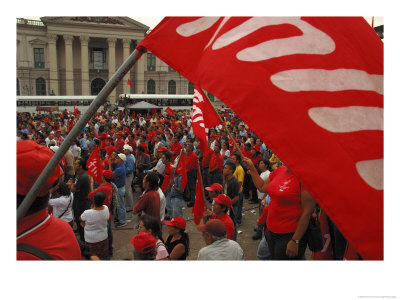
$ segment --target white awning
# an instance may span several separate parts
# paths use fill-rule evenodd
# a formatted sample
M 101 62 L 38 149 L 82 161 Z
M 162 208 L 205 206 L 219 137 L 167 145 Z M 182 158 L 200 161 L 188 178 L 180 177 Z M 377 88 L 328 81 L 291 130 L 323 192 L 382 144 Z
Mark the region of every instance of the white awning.
M 141 102 L 134 104 L 126 106 L 126 108 L 133 109 L 162 109 L 162 107 L 148 103 L 144 101 L 141 101 Z

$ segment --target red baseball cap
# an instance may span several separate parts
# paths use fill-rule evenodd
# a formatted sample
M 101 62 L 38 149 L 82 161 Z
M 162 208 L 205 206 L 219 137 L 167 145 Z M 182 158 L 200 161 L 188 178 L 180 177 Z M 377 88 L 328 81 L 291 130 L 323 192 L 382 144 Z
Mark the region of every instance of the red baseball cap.
M 219 194 L 218 197 L 212 199 L 216 202 L 224 205 L 228 207 L 232 207 L 232 201 L 230 197 L 224 194 Z
M 186 222 L 184 218 L 178 216 L 174 216 L 170 221 L 164 221 L 164 222 L 167 226 L 171 226 L 180 228 L 181 229 L 185 229 L 186 225 Z
M 42 146 L 31 140 L 17 141 L 17 194 L 22 195 L 27 195 L 29 191 L 41 173 L 54 154 L 52 150 L 44 146 Z M 50 176 L 42 187 L 37 196 L 39 197 L 47 194 L 56 181 L 63 173 L 59 165 L 57 165 Z
M 107 137 L 107 133 L 103 132 L 102 132 L 99 137 L 101 138 L 99 139 L 106 139 Z
M 161 147 L 157 150 L 160 152 L 166 152 L 169 150 L 165 147 Z
M 217 219 L 212 219 L 208 221 L 207 222 L 207 223 L 202 225 L 198 225 L 197 228 L 199 231 L 211 233 L 209 234 L 220 237 L 226 235 L 226 229 L 225 225 L 221 220 Z
M 103 176 L 108 179 L 112 179 L 114 176 L 113 171 L 109 170 L 104 170 L 103 172 Z
M 131 238 L 131 243 L 134 247 L 135 250 L 140 253 L 149 253 L 154 250 L 154 249 L 156 245 L 156 241 L 154 237 L 149 233 L 143 232 L 141 232 Z
M 122 136 L 123 134 L 123 132 L 121 131 L 119 131 L 115 134 L 120 135 Z
M 255 145 L 250 148 L 253 149 L 254 149 L 258 152 L 260 152 L 260 147 L 257 145 Z
M 223 189 L 222 185 L 218 183 L 215 183 L 213 184 L 209 187 L 204 188 L 208 191 L 222 191 Z

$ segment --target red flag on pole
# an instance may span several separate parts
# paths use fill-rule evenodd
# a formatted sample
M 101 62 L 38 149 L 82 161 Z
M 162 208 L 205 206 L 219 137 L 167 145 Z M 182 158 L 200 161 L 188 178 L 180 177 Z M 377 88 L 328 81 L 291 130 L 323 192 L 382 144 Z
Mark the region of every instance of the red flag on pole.
M 128 77 L 128 81 L 127 83 L 131 88 L 132 86 L 130 79 Z
M 206 206 L 204 196 L 204 190 L 201 178 L 200 168 L 198 168 L 197 173 L 196 191 L 194 207 L 192 208 L 192 212 L 194 216 L 194 224 L 199 225 L 204 213 Z
M 177 166 L 175 172 L 181 175 L 181 191 L 183 191 L 187 183 L 187 178 L 186 165 L 186 161 L 185 156 L 183 150 L 181 150 L 181 152 L 180 156 L 178 160 Z
M 77 118 L 78 108 L 77 110 L 74 104 L 74 112 L 75 120 Z
M 132 111 L 132 118 L 135 118 L 136 116 L 136 115 L 135 111 Z
M 157 114 L 157 110 L 156 109 L 152 109 L 152 115 L 156 115 Z
M 175 112 L 174 110 L 169 107 L 168 106 L 165 110 L 166 113 L 171 116 L 174 116 Z
M 383 43 L 363 17 L 178 17 L 163 19 L 140 44 L 150 51 L 188 79 L 214 95 L 236 112 L 242 119 L 292 171 L 316 200 L 363 259 L 383 259 Z M 340 169 L 336 164 L 340 156 Z M 268 115 L 268 127 L 264 121 Z
M 87 173 L 94 178 L 99 185 L 102 183 L 102 172 L 103 170 L 100 158 L 99 157 L 99 152 L 98 148 L 95 148 L 95 149 L 91 155 L 87 162 Z

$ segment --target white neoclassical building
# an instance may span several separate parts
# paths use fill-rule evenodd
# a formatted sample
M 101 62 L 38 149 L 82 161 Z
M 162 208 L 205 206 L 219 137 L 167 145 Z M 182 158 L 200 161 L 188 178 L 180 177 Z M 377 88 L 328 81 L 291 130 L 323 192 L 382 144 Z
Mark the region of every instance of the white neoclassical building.
M 17 19 L 17 95 L 64 95 L 68 96 L 83 95 L 96 95 L 124 61 L 144 38 L 149 27 L 128 17 L 43 17 L 38 20 L 30 20 L 22 18 Z M 114 104 L 119 94 L 193 94 L 193 85 L 182 76 L 152 54 L 148 52 L 139 60 L 107 99 Z M 128 85 L 129 78 L 132 86 Z M 210 100 L 214 100 L 212 95 Z

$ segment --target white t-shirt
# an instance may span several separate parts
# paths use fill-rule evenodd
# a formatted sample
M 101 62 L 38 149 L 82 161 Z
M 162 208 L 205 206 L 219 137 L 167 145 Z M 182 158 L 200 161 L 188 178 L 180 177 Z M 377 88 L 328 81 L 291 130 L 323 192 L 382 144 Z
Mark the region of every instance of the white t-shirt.
M 63 220 L 67 222 L 71 222 L 73 219 L 73 215 L 71 210 L 72 208 L 73 199 L 73 195 L 71 192 L 70 196 L 62 196 L 58 198 L 49 199 L 49 203 L 53 208 L 53 215 L 58 218 L 59 218 L 61 214 L 63 214 L 61 218 Z
M 109 211 L 107 206 L 103 204 L 104 210 L 98 210 L 90 209 L 86 210 L 82 213 L 81 218 L 85 223 L 84 231 L 85 241 L 91 243 L 96 243 L 104 240 L 108 237 L 107 230 L 107 221 L 109 217 Z
M 263 180 L 264 181 L 269 177 L 270 171 L 268 170 L 265 171 L 260 174 L 260 176 Z M 264 194 L 266 193 L 262 193 L 258 190 L 257 189 L 258 199 L 262 199 Z
M 166 198 L 164 194 L 160 188 L 156 191 L 158 191 L 160 198 L 160 218 L 161 222 L 164 221 L 165 214 L 166 202 Z

